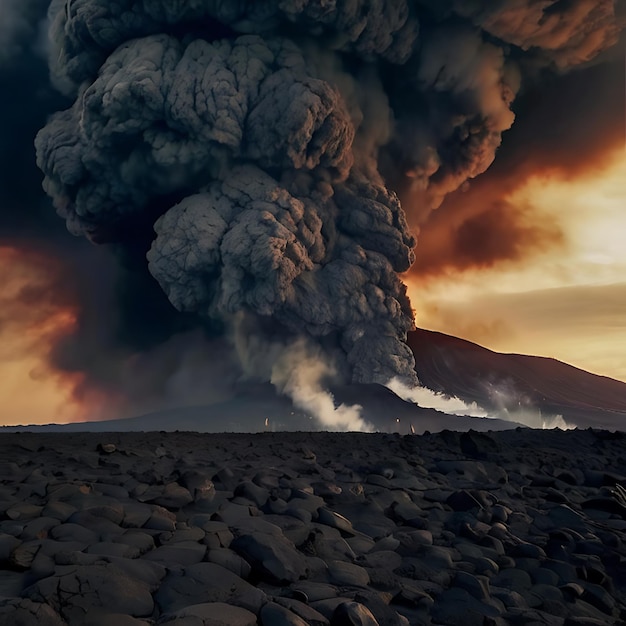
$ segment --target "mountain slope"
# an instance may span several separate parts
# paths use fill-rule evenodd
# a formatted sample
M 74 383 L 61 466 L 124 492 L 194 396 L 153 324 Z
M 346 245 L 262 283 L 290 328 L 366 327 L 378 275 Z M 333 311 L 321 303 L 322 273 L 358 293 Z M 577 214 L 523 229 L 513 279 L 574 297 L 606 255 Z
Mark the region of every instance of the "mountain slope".
M 417 373 L 422 384 L 434 390 L 457 396 L 467 402 L 476 402 L 483 407 L 501 413 L 505 411 L 514 418 L 519 412 L 537 411 L 544 415 L 562 415 L 565 420 L 580 427 L 626 430 L 626 383 L 593 374 L 550 358 L 498 353 L 468 341 L 436 332 L 419 329 L 409 334 L 408 343 L 415 355 Z

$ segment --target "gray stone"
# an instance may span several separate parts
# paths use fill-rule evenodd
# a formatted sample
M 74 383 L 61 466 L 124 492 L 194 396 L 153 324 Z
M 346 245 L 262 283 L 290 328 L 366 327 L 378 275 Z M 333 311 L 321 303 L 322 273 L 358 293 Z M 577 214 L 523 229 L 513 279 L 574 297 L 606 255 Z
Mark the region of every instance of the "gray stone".
M 149 534 L 140 530 L 129 529 L 119 536 L 114 538 L 114 542 L 127 545 L 138 551 L 139 556 L 155 548 L 154 538 Z
M 0 604 L 3 598 L 19 597 L 25 584 L 27 574 L 23 572 L 8 571 L 6 570 L 0 569 Z
M 323 615 L 304 602 L 293 598 L 292 598 L 278 596 L 274 598 L 274 602 L 279 605 L 286 608 L 301 619 L 308 626 L 328 626 L 329 620 Z M 260 616 L 263 618 L 263 611 Z M 269 624 L 273 624 L 271 620 Z
M 307 554 L 314 555 L 326 561 L 335 560 L 353 560 L 357 557 L 349 544 L 337 533 L 337 536 L 329 535 L 322 530 L 324 526 L 314 527 L 309 531 L 305 541 L 300 542 L 300 549 Z
M 99 515 L 98 511 L 92 512 L 88 510 L 78 510 L 68 518 L 67 523 L 80 525 L 96 534 L 98 539 L 110 536 L 121 534 L 123 531 L 118 524 L 106 518 Z M 55 538 L 53 532 L 58 526 L 50 530 L 51 537 Z
M 331 582 L 337 585 L 358 586 L 366 586 L 370 581 L 369 576 L 366 569 L 354 564 L 338 560 L 332 560 L 328 562 L 328 572 Z
M 162 507 L 154 505 L 152 508 L 152 512 L 150 516 L 142 526 L 142 528 L 149 530 L 170 531 L 174 531 L 176 527 L 176 515 L 173 513 Z
M 470 593 L 475 598 L 482 601 L 490 598 L 489 581 L 486 577 L 479 577 L 463 571 L 457 571 L 454 580 L 454 586 L 464 589 Z
M 140 528 L 144 526 L 153 515 L 153 509 L 150 505 L 132 501 L 123 503 L 123 509 L 124 515 L 120 525 L 125 528 Z
M 384 550 L 386 551 L 379 551 L 366 554 L 357 558 L 357 564 L 369 568 L 379 568 L 393 570 L 399 567 L 402 562 L 402 557 L 394 551 Z
M 563 595 L 559 588 L 549 585 L 539 584 L 535 584 L 528 590 L 522 592 L 529 606 L 535 608 L 542 608 L 548 602 L 563 604 Z
M 371 548 L 371 552 L 382 551 L 387 551 L 385 550 L 393 551 L 397 550 L 400 545 L 400 541 L 396 537 L 390 536 L 384 536 L 375 541 L 374 547 Z
M 300 581 L 291 585 L 292 590 L 301 592 L 307 596 L 309 602 L 313 603 L 314 602 L 338 597 L 338 592 L 336 587 L 330 584 L 305 580 L 307 581 Z
M 458 512 L 467 511 L 477 508 L 482 508 L 480 503 L 468 490 L 459 490 L 461 491 L 456 491 L 449 495 L 445 501 L 453 510 Z
M 100 539 L 100 534 L 81 525 L 76 523 L 68 523 L 60 524 L 50 529 L 48 534 L 50 538 L 59 541 L 63 541 L 82 542 L 86 544 L 97 543 Z
M 354 536 L 345 538 L 347 542 L 355 553 L 356 554 L 361 555 L 369 553 L 376 546 L 376 542 L 372 538 L 361 534 L 359 534 Z
M 498 587 L 494 585 L 490 585 L 491 598 L 499 600 L 507 609 L 514 608 L 527 608 L 528 606 L 525 597 L 518 592 L 514 590 L 502 587 Z
M 374 617 L 370 610 L 362 604 L 355 602 L 345 602 L 338 605 L 335 610 L 330 621 L 331 626 L 379 626 L 378 622 Z
M 496 576 L 492 577 L 492 584 L 498 586 L 518 590 L 526 590 L 531 588 L 532 584 L 531 576 L 526 572 L 520 569 L 514 568 L 501 570 Z
M 175 543 L 160 546 L 144 554 L 142 558 L 148 560 L 158 562 L 165 564 L 175 564 L 183 566 L 191 565 L 203 561 L 207 549 L 206 545 L 191 541 L 183 541 Z
M 204 562 L 185 567 L 181 573 L 171 572 L 161 584 L 155 595 L 155 599 L 163 612 L 174 612 L 192 604 L 220 602 L 236 605 L 258 614 L 262 605 L 266 602 L 266 597 L 264 592 L 256 588 L 229 570 L 217 564 Z
M 246 534 L 238 537 L 232 542 L 230 547 L 241 556 L 255 569 L 265 576 L 278 583 L 287 583 L 294 582 L 305 576 L 307 572 L 307 565 L 305 557 L 295 549 L 294 545 L 281 535 L 277 536 L 266 534 Z
M 215 563 L 231 571 L 238 576 L 246 580 L 250 576 L 251 570 L 250 564 L 233 551 L 227 548 L 212 548 L 214 549 L 209 549 L 206 555 L 206 560 L 209 562 Z
M 394 533 L 394 536 L 401 542 L 398 551 L 402 554 L 414 554 L 420 551 L 423 546 L 432 546 L 433 542 L 433 537 L 431 532 L 427 530 L 406 530 L 402 529 Z
M 258 511 L 256 508 L 251 505 L 232 502 L 229 501 L 220 505 L 214 519 L 222 522 L 226 524 L 230 527 L 252 516 L 253 512 Z
M 483 484 L 491 482 L 491 478 L 487 472 L 483 463 L 479 461 L 463 460 L 457 460 L 443 461 L 436 462 L 436 470 L 446 475 L 460 476 L 470 482 L 478 484 Z
M 153 591 L 157 589 L 167 573 L 167 569 L 163 565 L 141 559 L 132 559 L 112 557 L 104 557 L 99 561 L 103 561 L 110 563 L 124 572 L 130 579 L 142 581 Z
M 326 508 L 320 508 L 318 511 L 318 517 L 317 522 L 336 528 L 341 531 L 350 534 L 354 534 L 354 529 L 349 519 L 337 513 Z
M 206 532 L 197 526 L 189 527 L 188 528 L 185 522 L 177 522 L 177 530 L 164 532 L 158 535 L 158 542 L 162 545 L 173 545 L 182 542 L 203 542 Z
M 42 514 L 42 516 L 32 520 L 25 525 L 20 537 L 23 541 L 27 541 L 37 539 L 43 539 L 47 537 L 50 530 L 51 529 L 59 524 L 59 520 L 53 517 L 47 517 Z
M 154 605 L 151 593 L 153 589 L 146 583 L 131 577 L 118 567 L 108 562 L 90 565 L 67 566 L 56 575 L 40 580 L 25 590 L 24 595 L 34 601 L 45 602 L 54 608 L 58 612 L 62 611 L 67 620 L 72 623 L 82 620 L 86 613 L 93 610 L 101 612 L 113 612 L 126 614 L 136 617 L 152 615 Z
M 307 622 L 286 607 L 273 602 L 269 602 L 263 606 L 260 613 L 260 618 L 262 626 L 308 626 Z
M 541 547 L 531 543 L 521 541 L 514 545 L 508 552 L 509 555 L 515 558 L 520 558 L 545 559 L 546 555 L 545 551 Z
M 282 515 L 277 515 L 273 514 L 265 515 L 264 519 L 281 529 L 283 535 L 297 547 L 306 541 L 308 537 L 312 527 L 333 529 L 312 523 L 306 523 L 299 519 L 293 517 L 286 512 Z M 336 530 L 336 538 L 341 536 Z
M 61 522 L 65 522 L 70 516 L 73 513 L 77 510 L 75 506 L 69 503 L 57 500 L 50 500 L 44 507 L 42 513 L 43 516 L 55 518 Z
M 6 509 L 4 513 L 6 517 L 12 520 L 31 520 L 40 516 L 44 507 L 26 502 L 18 502 Z
M 193 498 L 194 502 L 199 503 L 211 501 L 215 495 L 215 485 L 209 476 L 197 470 L 191 470 L 184 473 L 180 479 L 180 484 L 188 490 Z
M 100 542 L 89 545 L 86 549 L 86 553 L 91 554 L 113 556 L 123 558 L 137 558 L 141 555 L 141 551 L 137 548 L 128 544 L 111 542 Z
M 257 485 L 251 481 L 243 481 L 237 485 L 234 491 L 234 495 L 237 497 L 242 497 L 250 501 L 259 507 L 263 507 L 269 497 L 269 491 L 265 488 Z
M 44 603 L 36 602 L 23 598 L 0 598 L 0 624 L 8 626 L 66 626 L 66 622 L 62 618 L 52 607 Z
M 86 626 L 149 626 L 153 622 L 137 618 L 128 615 L 117 613 L 101 613 L 96 615 L 94 611 L 90 611 L 85 617 Z
M 86 499 L 87 506 L 81 507 L 81 511 L 97 518 L 107 519 L 117 525 L 122 523 L 124 516 L 124 510 L 122 504 L 110 497 L 104 496 L 94 496 Z
M 471 596 L 466 589 L 452 588 L 444 591 L 436 600 L 430 613 L 436 622 L 448 626 L 483 626 L 487 618 L 498 618 L 503 612 L 491 603 L 482 602 Z
M 22 542 L 21 540 L 17 538 L 12 535 L 5 533 L 0 533 L 0 562 L 8 560 L 11 554 Z
M 345 596 L 337 596 L 331 598 L 323 599 L 315 602 L 311 602 L 311 606 L 317 611 L 326 617 L 330 622 L 336 609 L 341 604 L 353 602 L 353 599 Z
M 220 602 L 213 602 L 209 603 L 201 603 L 185 607 L 175 612 L 166 614 L 159 620 L 159 624 L 165 624 L 174 622 L 177 624 L 193 626 L 256 626 L 257 619 L 255 614 L 243 608 Z
M 37 554 L 41 548 L 41 540 L 34 540 L 20 543 L 10 554 L 9 559 L 8 559 L 12 566 L 21 570 L 25 570 L 30 568 Z
M 154 503 L 167 509 L 179 509 L 194 501 L 190 491 L 176 482 L 172 482 L 165 485 L 161 494 L 158 495 L 150 500 L 143 500 L 154 502 Z
M 612 616 L 616 606 L 615 600 L 608 591 L 599 585 L 588 582 L 584 582 L 582 585 L 584 589 L 581 599 L 595 607 L 607 615 Z

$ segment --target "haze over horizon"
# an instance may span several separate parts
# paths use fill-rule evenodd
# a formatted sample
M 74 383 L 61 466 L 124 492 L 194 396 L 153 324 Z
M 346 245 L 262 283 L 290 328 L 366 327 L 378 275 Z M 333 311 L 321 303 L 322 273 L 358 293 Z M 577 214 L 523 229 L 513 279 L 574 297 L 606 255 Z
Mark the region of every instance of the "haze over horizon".
M 411 378 L 411 355 L 402 340 L 415 309 L 417 326 L 463 337 L 495 350 L 547 356 L 626 382 L 626 251 L 621 238 L 626 229 L 626 107 L 624 13 L 613 0 L 538 3 L 509 1 L 481 9 L 460 0 L 372 3 L 362 20 L 343 9 L 321 15 L 310 2 L 223 11 L 199 0 L 183 14 L 167 13 L 158 0 L 144 0 L 134 20 L 117 22 L 113 11 L 99 0 L 53 1 L 51 20 L 46 19 L 47 0 L 6 0 L 0 8 L 0 86 L 6 95 L 1 106 L 0 201 L 0 424 L 98 419 L 220 399 L 226 387 L 243 374 L 271 381 L 290 394 L 295 386 L 288 364 L 312 364 L 308 371 L 360 382 L 383 382 L 398 374 Z M 46 176 L 45 187 L 70 229 L 102 245 L 69 235 L 42 188 L 33 145 L 36 132 L 45 127 L 37 139 L 38 161 Z M 220 101 L 215 112 L 189 97 L 193 86 L 207 101 Z M 50 53 L 54 86 L 50 80 L 46 63 Z M 409 304 L 397 274 L 408 284 Z M 208 244 L 220 241 L 220 255 Z M 45 43 L 51 24 L 54 42 Z

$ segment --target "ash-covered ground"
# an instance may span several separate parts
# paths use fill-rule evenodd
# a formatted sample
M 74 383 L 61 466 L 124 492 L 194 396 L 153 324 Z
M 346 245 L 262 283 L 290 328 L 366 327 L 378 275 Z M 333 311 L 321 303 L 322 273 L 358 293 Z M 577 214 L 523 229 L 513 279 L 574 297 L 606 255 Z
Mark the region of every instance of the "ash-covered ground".
M 626 620 L 626 496 L 626 434 L 595 430 L 547 431 L 516 429 L 496 433 L 454 432 L 408 436 L 390 434 L 314 432 L 241 434 L 155 433 L 1 433 L 0 444 L 0 624 L 127 626 L 168 623 L 184 626 L 217 625 L 458 625 L 548 624 L 557 626 L 624 624 Z

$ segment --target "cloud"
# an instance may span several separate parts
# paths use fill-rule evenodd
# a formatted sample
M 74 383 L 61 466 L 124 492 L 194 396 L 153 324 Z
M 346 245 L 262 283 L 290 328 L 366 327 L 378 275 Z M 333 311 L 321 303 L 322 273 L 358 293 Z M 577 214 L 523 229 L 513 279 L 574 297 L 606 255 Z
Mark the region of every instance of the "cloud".
M 579 61 L 607 46 L 608 4 L 596 21 L 560 2 L 548 10 L 567 24 L 568 43 L 556 45 L 556 30 L 541 31 L 526 52 L 509 25 L 513 3 L 499 3 L 497 12 L 462 14 L 454 3 L 364 1 L 321 7 L 317 2 L 246 3 L 80 0 L 52 0 L 48 19 L 43 1 L 8 2 L 0 36 L 5 56 L 0 68 L 1 91 L 16 96 L 2 101 L 3 146 L 0 173 L 0 241 L 19 251 L 35 249 L 45 258 L 64 258 L 48 285 L 66 295 L 77 315 L 73 332 L 55 344 L 48 357 L 51 366 L 77 379 L 76 398 L 93 397 L 96 389 L 133 407 L 173 401 L 169 380 L 194 380 L 193 370 L 210 373 L 211 349 L 224 350 L 238 314 L 260 316 L 259 333 L 313 342 L 336 364 L 339 374 L 355 381 L 384 381 L 395 375 L 414 382 L 413 359 L 403 339 L 413 323 L 413 311 L 400 277 L 414 261 L 414 230 L 448 194 L 489 168 L 513 119 L 514 98 L 530 66 Z M 455 242 L 473 262 L 487 263 L 504 249 L 497 241 L 498 212 L 492 210 L 473 213 Z M 46 190 L 71 230 L 101 244 L 104 251 L 66 237 L 48 202 L 40 196 L 31 147 L 35 129 L 44 126 L 37 143 Z M 53 94 L 34 35 L 49 18 L 52 81 L 66 96 Z M 471 256 L 476 231 L 494 233 L 482 259 Z M 525 241 L 536 236 L 534 227 L 514 230 L 518 221 L 501 219 Z M 523 24 L 533 22 L 537 6 L 528 4 Z
M 391 379 L 385 386 L 405 401 L 414 403 L 423 408 L 432 408 L 447 414 L 456 415 L 468 415 L 478 417 L 488 417 L 488 412 L 474 403 L 468 404 L 456 397 L 452 396 L 448 396 L 431 390 L 422 386 L 409 387 L 397 379 Z
M 608 285 L 584 285 L 527 291 L 523 293 L 495 293 L 484 290 L 457 300 L 447 299 L 440 294 L 435 294 L 427 298 L 434 310 L 426 306 L 418 311 L 418 319 L 422 326 L 456 335 L 500 351 L 553 357 L 589 371 L 626 381 L 626 360 L 622 347 L 626 338 L 626 283 L 616 283 Z M 483 278 L 483 286 L 488 289 Z
M 542 210 L 540 186 L 536 188 L 537 195 L 532 202 L 515 199 L 516 192 L 535 179 L 546 181 L 589 179 L 608 167 L 623 148 L 626 131 L 624 109 L 624 58 L 529 84 L 515 102 L 517 121 L 506 135 L 495 162 L 487 172 L 447 198 L 439 209 L 422 225 L 412 275 L 415 280 L 434 280 L 439 275 L 454 271 L 493 267 L 502 264 L 514 264 L 522 267 L 548 251 L 563 252 L 566 246 L 568 213 Z

